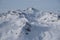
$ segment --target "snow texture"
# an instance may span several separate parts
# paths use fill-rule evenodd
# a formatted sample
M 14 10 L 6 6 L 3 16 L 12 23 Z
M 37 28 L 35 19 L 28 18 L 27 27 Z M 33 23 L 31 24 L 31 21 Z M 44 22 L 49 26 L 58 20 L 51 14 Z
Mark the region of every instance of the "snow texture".
M 5 13 L 0 13 L 0 40 L 60 40 L 60 16 L 59 15 L 52 12 L 41 12 L 38 10 L 34 8 L 28 8 L 22 11 L 20 10 L 12 10 Z

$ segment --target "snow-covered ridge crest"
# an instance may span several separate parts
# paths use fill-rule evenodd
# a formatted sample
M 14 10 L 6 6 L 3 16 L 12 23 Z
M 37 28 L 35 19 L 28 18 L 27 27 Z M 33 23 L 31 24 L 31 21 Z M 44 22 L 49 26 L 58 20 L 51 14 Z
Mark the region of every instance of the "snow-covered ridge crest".
M 0 40 L 60 40 L 57 38 L 60 38 L 60 35 L 59 37 L 60 33 L 59 30 L 60 32 L 60 26 L 59 28 L 60 24 L 60 16 L 54 13 L 50 12 L 44 12 L 42 13 L 38 10 L 34 8 L 28 8 L 25 10 L 20 11 L 22 10 L 12 10 L 5 13 L 1 13 L 0 18 Z
M 39 20 L 41 24 L 41 22 L 46 24 L 47 23 L 52 23 L 50 24 L 59 23 L 60 20 L 59 19 L 58 15 L 50 12 L 47 12 L 43 13 L 43 14 L 39 19 L 38 17 L 38 22 Z
M 0 16 L 0 32 L 1 32 L 2 36 L 0 37 L 0 40 L 15 40 L 15 37 L 17 37 L 20 34 L 20 32 L 24 25 L 25 25 L 26 22 L 28 22 L 28 20 L 24 17 L 24 15 L 21 15 L 21 12 L 17 12 L 17 11 L 11 11 L 4 14 L 1 14 L 1 16 Z M 11 38 L 11 39 L 7 39 L 11 37 L 14 37 L 14 38 Z M 4 36 L 4 35 L 6 35 Z M 19 30 L 20 30 L 20 31 Z M 19 32 L 18 32 L 19 31 Z M 13 35 L 12 34 L 13 34 Z M 17 34 L 17 35 L 16 34 Z

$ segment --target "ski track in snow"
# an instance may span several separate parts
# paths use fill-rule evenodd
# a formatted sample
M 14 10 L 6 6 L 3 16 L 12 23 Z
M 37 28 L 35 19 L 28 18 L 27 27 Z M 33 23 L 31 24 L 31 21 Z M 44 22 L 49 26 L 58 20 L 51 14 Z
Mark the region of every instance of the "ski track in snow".
M 60 40 L 60 16 L 57 14 L 50 12 L 42 12 L 42 13 L 38 10 L 34 8 L 28 8 L 22 11 L 20 10 L 12 10 L 5 13 L 1 13 L 0 16 L 0 40 Z

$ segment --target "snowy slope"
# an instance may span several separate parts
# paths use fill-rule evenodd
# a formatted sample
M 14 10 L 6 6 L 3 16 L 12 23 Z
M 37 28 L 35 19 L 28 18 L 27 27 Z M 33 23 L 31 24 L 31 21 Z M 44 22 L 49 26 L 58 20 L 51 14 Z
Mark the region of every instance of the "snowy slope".
M 28 8 L 22 11 L 20 10 L 12 10 L 5 13 L 1 13 L 0 16 L 0 40 L 60 40 L 60 16 L 57 14 L 50 12 L 41 12 L 38 10 L 34 8 Z

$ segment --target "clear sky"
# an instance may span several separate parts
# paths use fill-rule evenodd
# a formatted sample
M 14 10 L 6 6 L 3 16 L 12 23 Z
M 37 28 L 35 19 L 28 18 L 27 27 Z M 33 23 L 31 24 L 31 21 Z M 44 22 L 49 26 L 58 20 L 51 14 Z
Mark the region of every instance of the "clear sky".
M 10 10 L 14 9 L 12 10 L 20 9 L 24 9 L 29 7 L 33 7 L 40 10 L 53 10 L 54 11 L 59 10 L 60 12 L 60 0 L 0 0 L 0 13 L 4 11 Z

